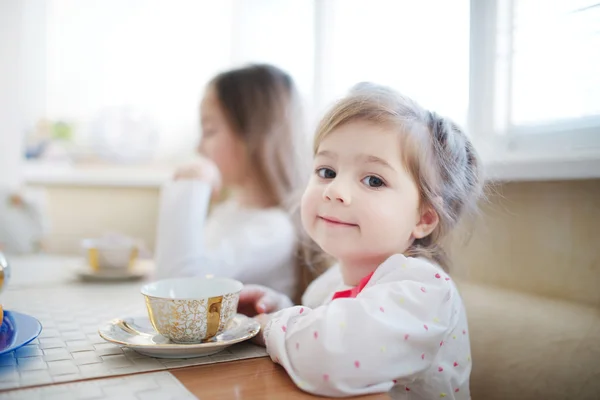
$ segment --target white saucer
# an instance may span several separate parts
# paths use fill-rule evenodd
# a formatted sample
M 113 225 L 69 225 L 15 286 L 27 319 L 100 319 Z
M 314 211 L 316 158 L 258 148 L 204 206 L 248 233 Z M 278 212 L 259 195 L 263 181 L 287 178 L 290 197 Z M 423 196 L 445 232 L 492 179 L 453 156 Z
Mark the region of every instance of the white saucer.
M 87 281 L 103 282 L 110 281 L 129 281 L 143 279 L 150 271 L 148 263 L 139 261 L 130 268 L 116 268 L 110 269 L 108 268 L 95 271 L 90 267 L 86 265 L 78 266 L 75 270 L 76 275 L 82 280 Z
M 191 358 L 215 354 L 236 343 L 250 339 L 256 335 L 260 329 L 259 323 L 253 319 L 238 313 L 232 320 L 224 332 L 203 343 L 191 344 L 181 344 L 173 343 L 167 338 L 157 333 L 152 326 L 147 316 L 139 317 L 131 317 L 113 320 L 100 328 L 98 332 L 101 337 L 110 342 L 130 348 L 144 355 L 161 358 Z

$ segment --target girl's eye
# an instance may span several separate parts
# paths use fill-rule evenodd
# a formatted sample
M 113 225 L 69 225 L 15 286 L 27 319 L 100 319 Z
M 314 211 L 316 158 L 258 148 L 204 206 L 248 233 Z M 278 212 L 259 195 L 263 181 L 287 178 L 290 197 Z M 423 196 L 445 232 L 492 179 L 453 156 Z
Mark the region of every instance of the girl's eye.
M 329 168 L 320 168 L 316 171 L 318 175 L 318 176 L 323 179 L 334 179 L 336 176 L 336 172 Z
M 385 185 L 384 181 L 380 178 L 376 176 L 366 176 L 362 181 L 364 184 L 370 187 L 377 188 L 385 186 Z

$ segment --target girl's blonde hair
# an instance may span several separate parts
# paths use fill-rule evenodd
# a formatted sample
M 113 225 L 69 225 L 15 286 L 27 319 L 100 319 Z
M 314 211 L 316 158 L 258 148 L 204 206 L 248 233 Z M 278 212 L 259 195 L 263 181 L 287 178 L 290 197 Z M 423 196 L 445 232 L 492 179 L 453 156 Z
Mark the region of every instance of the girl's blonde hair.
M 318 127 L 313 148 L 315 154 L 324 137 L 343 125 L 356 121 L 365 121 L 378 125 L 384 125 L 398 131 L 403 164 L 412 177 L 420 192 L 421 207 L 429 206 L 433 208 L 439 217 L 439 223 L 431 234 L 423 238 L 415 240 L 405 253 L 406 256 L 425 257 L 439 264 L 447 271 L 450 263 L 448 257 L 441 244 L 443 240 L 454 227 L 465 213 L 476 210 L 477 202 L 483 192 L 482 168 L 479 158 L 470 140 L 454 122 L 425 109 L 409 98 L 402 95 L 387 87 L 368 83 L 360 83 L 353 88 L 348 96 L 337 102 L 321 121 Z

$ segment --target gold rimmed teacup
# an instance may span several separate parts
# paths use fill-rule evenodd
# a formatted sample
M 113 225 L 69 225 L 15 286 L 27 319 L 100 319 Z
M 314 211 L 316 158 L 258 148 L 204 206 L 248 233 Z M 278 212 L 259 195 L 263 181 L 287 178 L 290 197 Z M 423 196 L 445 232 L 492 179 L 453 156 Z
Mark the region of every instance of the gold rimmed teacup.
M 206 277 L 207 278 L 182 278 L 162 280 L 145 285 L 141 291 L 145 299 L 150 321 L 156 331 L 176 343 L 198 343 L 211 338 L 223 331 L 227 325 L 236 314 L 239 297 L 243 284 L 235 279 Z

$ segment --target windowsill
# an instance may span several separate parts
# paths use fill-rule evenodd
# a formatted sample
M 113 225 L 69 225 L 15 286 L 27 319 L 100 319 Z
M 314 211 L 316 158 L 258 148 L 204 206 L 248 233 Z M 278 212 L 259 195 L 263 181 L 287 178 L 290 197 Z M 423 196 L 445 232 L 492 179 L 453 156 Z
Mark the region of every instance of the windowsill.
M 587 141 L 574 141 L 571 137 L 560 135 L 552 140 L 549 136 L 527 135 L 523 135 L 510 138 L 498 137 L 476 145 L 483 160 L 486 178 L 491 181 L 503 182 L 510 181 L 541 181 L 591 179 L 600 178 L 600 149 L 597 144 L 595 137 L 589 136 Z
M 24 166 L 24 179 L 26 184 L 50 186 L 73 186 L 157 188 L 172 176 L 175 167 L 149 165 L 145 166 L 118 166 L 90 165 L 82 166 L 67 164 L 52 164 L 33 162 L 26 162 Z M 487 179 L 498 182 L 515 181 L 567 180 L 600 178 L 600 155 L 594 153 L 564 156 L 558 156 L 514 154 L 509 156 L 500 157 L 487 156 L 483 152 L 484 168 Z
M 118 165 L 114 166 L 100 165 L 75 165 L 68 163 L 56 163 L 34 162 L 29 161 L 24 163 L 23 172 L 25 184 L 52 186 L 76 186 L 109 187 L 124 187 L 155 188 L 160 186 L 172 176 L 174 168 L 165 166 L 152 165 L 138 166 Z
M 551 157 L 547 156 L 521 156 L 517 155 L 508 157 L 484 160 L 485 173 L 488 180 L 497 182 L 518 181 L 540 181 L 563 180 L 593 179 L 600 178 L 600 155 L 565 156 L 555 156 Z

